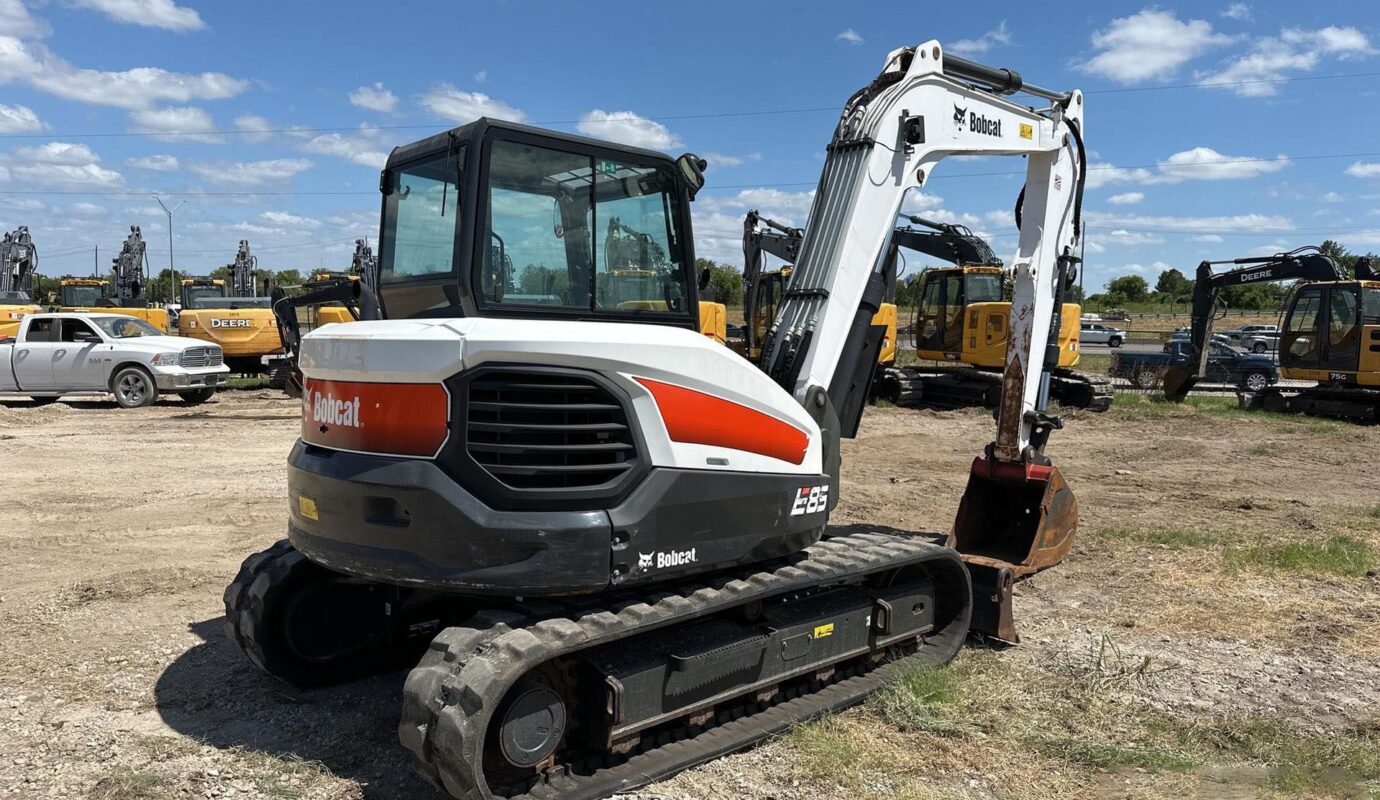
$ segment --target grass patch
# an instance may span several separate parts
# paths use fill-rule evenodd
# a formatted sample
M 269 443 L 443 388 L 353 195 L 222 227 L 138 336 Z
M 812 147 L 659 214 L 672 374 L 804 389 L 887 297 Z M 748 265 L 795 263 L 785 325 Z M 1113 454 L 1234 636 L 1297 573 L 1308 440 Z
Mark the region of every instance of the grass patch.
M 1116 691 L 1154 689 L 1157 677 L 1175 667 L 1158 664 L 1150 655 L 1135 656 L 1126 654 L 1110 636 L 1104 634 L 1090 646 L 1086 653 L 1065 654 L 1052 666 L 1072 680 L 1074 686 L 1086 695 L 1101 697 Z
M 1348 536 L 1335 536 L 1324 542 L 1294 542 L 1283 545 L 1261 545 L 1248 548 L 1227 550 L 1224 565 L 1228 571 L 1250 568 L 1324 576 L 1363 577 L 1376 563 L 1376 550 L 1366 543 Z
M 962 677 L 957 668 L 943 667 L 939 668 L 903 663 L 892 681 L 869 698 L 869 707 L 888 723 L 903 731 L 958 732 L 959 726 L 941 716 L 942 707 L 954 704 Z
M 1252 446 L 1246 450 L 1249 455 L 1260 456 L 1268 456 L 1273 454 L 1275 450 L 1274 445 L 1269 443 L 1261 443 Z
M 1131 529 L 1112 528 L 1099 530 L 1097 535 L 1108 539 L 1163 546 L 1173 549 L 1203 548 L 1217 545 L 1220 541 L 1215 535 L 1203 532 L 1178 529 Z
M 269 379 L 265 376 L 235 376 L 229 378 L 226 383 L 227 388 L 238 390 L 253 390 L 266 389 L 269 385 Z
M 1026 740 L 1032 747 L 1043 755 L 1077 765 L 1103 771 L 1110 771 L 1127 768 L 1141 769 L 1150 772 L 1186 772 L 1198 766 L 1194 760 L 1178 753 L 1163 748 L 1127 746 L 1073 736 L 1053 736 L 1045 735 Z
M 1380 780 L 1380 723 L 1366 723 L 1320 733 L 1307 732 L 1279 719 L 1234 718 L 1183 725 L 1178 732 L 1183 745 L 1215 757 L 1263 764 L 1271 770 L 1271 783 L 1276 789 L 1295 795 L 1356 796 L 1359 783 Z
M 92 800 L 156 800 L 169 796 L 164 781 L 159 775 L 148 771 L 119 767 L 98 781 L 88 796 Z
M 148 735 L 139 737 L 138 744 L 154 761 L 159 762 L 167 761 L 187 756 L 193 755 L 199 751 L 200 746 L 197 741 L 181 737 Z

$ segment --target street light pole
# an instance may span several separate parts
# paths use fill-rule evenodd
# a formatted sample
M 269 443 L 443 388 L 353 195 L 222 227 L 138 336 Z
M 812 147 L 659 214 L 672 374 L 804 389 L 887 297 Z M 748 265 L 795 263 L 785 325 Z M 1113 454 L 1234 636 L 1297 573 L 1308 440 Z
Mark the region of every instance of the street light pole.
M 164 211 L 168 219 L 169 256 L 170 272 L 170 287 L 169 302 L 178 296 L 176 289 L 177 282 L 175 264 L 173 252 L 173 213 L 187 201 L 181 201 L 170 210 L 157 195 L 152 196 Z

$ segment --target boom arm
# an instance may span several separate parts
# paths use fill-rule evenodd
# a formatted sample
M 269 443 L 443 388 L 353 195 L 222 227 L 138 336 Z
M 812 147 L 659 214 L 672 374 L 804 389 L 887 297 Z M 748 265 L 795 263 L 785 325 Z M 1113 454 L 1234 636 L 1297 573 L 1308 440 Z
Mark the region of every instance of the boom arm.
M 930 228 L 932 231 L 921 231 L 906 227 L 896 229 L 893 235 L 895 243 L 899 246 L 959 265 L 982 265 L 1001 266 L 1002 262 L 994 253 L 989 245 L 965 226 L 932 221 L 919 216 L 906 216 L 910 222 Z
M 865 394 L 871 367 L 866 349 L 868 323 L 880 304 L 884 282 L 883 254 L 905 192 L 924 185 L 941 159 L 954 154 L 1028 156 L 1027 177 L 1021 212 L 1020 240 L 1013 264 L 1015 284 L 1011 326 L 1014 345 L 1008 352 L 995 456 L 1010 461 L 1022 460 L 1034 439 L 1037 451 L 1047 392 L 1039 376 L 1059 303 L 1073 265 L 1082 183 L 1082 93 L 1058 93 L 1023 84 L 1017 74 L 944 55 L 938 41 L 891 52 L 880 75 L 848 100 L 831 142 L 796 266 L 775 323 L 767 336 L 764 365 L 774 378 L 808 408 L 824 403 L 814 397 L 822 389 L 841 416 L 860 408 L 859 393 Z M 1048 110 L 1036 111 L 998 96 L 1020 90 L 1054 102 Z
M 760 215 L 757 210 L 750 210 L 744 220 L 743 250 L 744 254 L 744 278 L 745 290 L 744 307 L 746 323 L 745 330 L 745 340 L 749 352 L 760 343 L 754 341 L 756 331 L 752 321 L 759 297 L 762 270 L 765 265 L 765 255 L 770 254 L 792 265 L 796 261 L 804 234 L 804 229 L 790 227 Z
M 112 260 L 115 284 L 115 301 L 122 305 L 141 299 L 143 295 L 143 271 L 145 252 L 145 243 L 139 226 L 131 226 L 129 235 L 123 244 L 120 254 Z
M 247 240 L 240 240 L 234 262 L 229 266 L 230 272 L 231 297 L 252 297 L 256 295 L 254 283 L 254 277 L 257 266 L 257 259 L 252 254 Z
M 1312 280 L 1323 281 L 1346 280 L 1345 273 L 1335 261 L 1318 247 L 1306 246 L 1289 252 L 1266 256 L 1217 261 L 1203 261 L 1198 265 L 1193 295 L 1189 346 L 1190 360 L 1196 360 L 1196 368 L 1174 367 L 1165 375 L 1165 394 L 1168 399 L 1182 400 L 1205 374 L 1208 360 L 1211 325 L 1220 292 L 1225 288 L 1249 284 L 1290 280 Z M 1223 273 L 1213 273 L 1213 266 L 1223 264 L 1246 265 Z

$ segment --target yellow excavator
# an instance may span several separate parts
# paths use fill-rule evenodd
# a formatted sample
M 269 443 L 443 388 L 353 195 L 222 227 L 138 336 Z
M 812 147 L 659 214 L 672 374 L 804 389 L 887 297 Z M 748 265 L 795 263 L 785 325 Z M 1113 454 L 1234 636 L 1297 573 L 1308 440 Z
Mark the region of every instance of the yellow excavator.
M 899 403 L 949 406 L 979 405 L 994 409 L 1000 401 L 1001 374 L 1010 344 L 1010 301 L 1005 299 L 1006 274 L 1001 261 L 984 241 L 965 226 L 933 221 L 917 215 L 905 219 L 922 228 L 900 227 L 895 229 L 887 259 L 896 260 L 902 249 L 922 253 L 951 262 L 954 266 L 931 268 L 921 274 L 914 314 L 909 327 L 918 361 L 940 363 L 893 368 L 882 373 L 880 394 Z M 1114 398 L 1111 384 L 1105 377 L 1074 371 L 1080 360 L 1079 338 L 1081 306 L 1064 301 L 1059 311 L 1056 366 L 1049 373 L 1050 397 L 1064 407 L 1106 411 Z
M 1208 372 L 1212 325 L 1223 303 L 1219 295 L 1224 288 L 1254 283 L 1296 280 L 1288 295 L 1278 336 L 1278 353 L 1281 377 L 1289 381 L 1309 381 L 1315 385 L 1300 388 L 1275 384 L 1245 396 L 1247 406 L 1278 412 L 1296 412 L 1367 423 L 1380 423 L 1380 272 L 1367 257 L 1356 261 L 1353 278 L 1321 248 L 1308 246 L 1285 253 L 1223 261 L 1203 261 L 1198 267 L 1193 297 L 1188 363 L 1171 365 L 1163 378 L 1167 398 L 1181 401 Z M 1215 274 L 1213 266 L 1223 264 L 1241 265 L 1236 269 Z
M 39 312 L 43 309 L 32 300 L 32 280 L 38 264 L 37 250 L 26 226 L 19 226 L 16 231 L 5 233 L 0 240 L 0 339 L 16 336 L 20 322 L 25 315 Z
M 755 364 L 761 361 L 763 344 L 786 292 L 804 234 L 804 229 L 789 226 L 763 216 L 756 210 L 750 210 L 744 219 L 744 334 L 741 353 Z M 870 325 L 884 329 L 877 358 L 878 364 L 885 368 L 893 366 L 896 360 L 898 312 L 894 299 L 895 272 L 887 272 L 885 298 L 872 318 Z M 771 270 L 765 269 L 765 257 L 768 253 L 786 263 L 782 266 Z
M 271 373 L 282 359 L 283 349 L 268 297 L 257 296 L 255 290 L 255 270 L 257 263 L 246 240 L 242 240 L 233 263 L 229 265 L 230 286 L 224 280 L 203 278 L 183 280 L 181 291 L 182 306 L 176 323 L 179 335 L 214 342 L 222 347 L 225 362 L 233 372 L 245 374 Z
M 164 332 L 173 332 L 173 327 L 167 309 L 152 307 L 145 295 L 145 243 L 139 226 L 131 226 L 129 235 L 123 244 L 120 253 L 111 261 L 115 287 L 112 294 L 109 281 L 99 278 L 61 278 L 59 285 L 60 304 L 58 310 L 66 312 L 90 312 L 111 313 L 132 316 L 143 320 Z
M 1008 326 L 1010 302 L 1004 299 L 1006 278 L 1002 263 L 989 246 L 966 226 L 937 222 L 914 215 L 905 219 L 924 228 L 895 227 L 883 261 L 887 299 L 894 301 L 897 264 L 903 249 L 953 262 L 951 267 L 931 268 L 922 273 L 915 312 L 910 327 L 918 361 L 945 362 L 929 366 L 897 366 L 897 307 L 894 302 L 883 302 L 870 324 L 886 327 L 874 380 L 874 396 L 900 404 L 951 407 L 978 405 L 994 409 L 1000 401 L 1001 375 L 1010 341 Z M 745 221 L 744 251 L 746 256 L 745 353 L 754 362 L 788 284 L 791 266 L 765 272 L 759 265 L 764 251 L 793 264 L 805 231 L 785 226 L 751 211 Z M 1110 383 L 1103 377 L 1072 371 L 1079 361 L 1078 331 L 1081 309 L 1077 304 L 1063 303 L 1060 312 L 1057 367 L 1050 371 L 1050 397 L 1064 406 L 1105 412 L 1114 397 Z

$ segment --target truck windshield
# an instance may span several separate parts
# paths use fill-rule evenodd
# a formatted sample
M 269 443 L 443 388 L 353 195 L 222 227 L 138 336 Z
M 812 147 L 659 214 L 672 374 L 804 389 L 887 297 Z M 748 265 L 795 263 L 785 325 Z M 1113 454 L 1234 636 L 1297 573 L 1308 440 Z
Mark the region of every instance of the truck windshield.
M 130 317 L 97 317 L 92 319 L 106 334 L 116 339 L 135 338 L 149 336 L 161 336 L 165 334 L 145 321 Z

